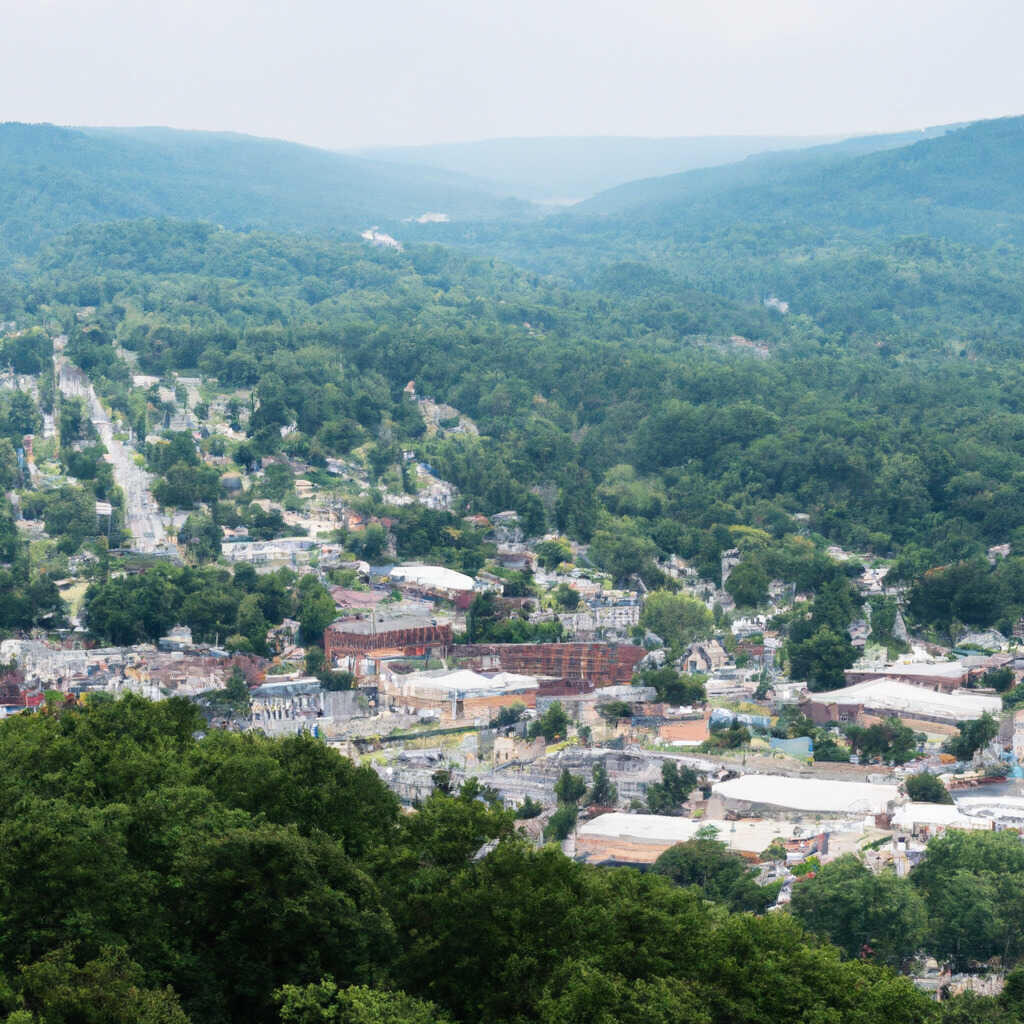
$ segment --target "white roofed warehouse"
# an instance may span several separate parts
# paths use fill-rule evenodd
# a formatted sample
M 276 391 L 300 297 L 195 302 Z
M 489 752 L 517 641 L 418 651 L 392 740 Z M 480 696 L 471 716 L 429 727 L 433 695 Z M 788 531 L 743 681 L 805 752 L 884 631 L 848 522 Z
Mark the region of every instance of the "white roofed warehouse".
M 393 568 L 389 574 L 390 581 L 427 595 L 453 600 L 460 595 L 473 593 L 475 586 L 474 578 L 446 567 L 422 565 L 401 565 Z
M 926 840 L 949 829 L 989 831 L 993 829 L 993 823 L 990 819 L 966 815 L 957 804 L 938 804 L 927 802 L 910 802 L 896 809 L 892 816 L 891 822 L 893 829 L 909 832 L 916 838 Z
M 576 856 L 594 863 L 653 864 L 662 853 L 676 845 L 695 839 L 704 830 L 714 829 L 714 839 L 741 856 L 755 860 L 777 840 L 787 845 L 787 857 L 797 861 L 810 853 L 827 854 L 829 830 L 811 831 L 794 822 L 766 819 L 739 820 L 703 819 L 615 812 L 600 815 L 579 826 L 576 836 Z
M 835 781 L 813 778 L 795 778 L 773 775 L 750 774 L 713 785 L 712 792 L 725 802 L 726 808 L 752 816 L 756 812 L 767 814 L 792 811 L 865 817 L 888 813 L 890 807 L 900 800 L 898 786 L 853 782 Z
M 913 662 L 899 663 L 881 668 L 867 669 L 852 669 L 845 671 L 844 676 L 848 684 L 852 685 L 879 677 L 901 680 L 932 689 L 950 691 L 961 688 L 971 677 L 971 669 L 961 661 L 942 661 L 938 662 Z
M 811 693 L 801 706 L 802 712 L 819 726 L 832 723 L 868 726 L 895 716 L 915 731 L 945 735 L 957 733 L 957 722 L 978 720 L 986 713 L 998 715 L 1002 707 L 1000 696 L 961 689 L 949 691 L 935 690 L 891 677 L 880 677 L 855 684 L 839 690 L 821 693 Z

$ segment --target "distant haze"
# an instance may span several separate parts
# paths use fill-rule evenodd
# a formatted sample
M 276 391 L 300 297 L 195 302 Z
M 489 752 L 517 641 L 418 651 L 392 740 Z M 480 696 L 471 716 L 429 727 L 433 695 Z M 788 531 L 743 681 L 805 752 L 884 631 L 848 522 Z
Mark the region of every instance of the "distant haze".
M 491 182 L 495 187 L 518 197 L 553 204 L 573 202 L 633 180 L 733 162 L 759 152 L 800 148 L 831 140 L 827 138 L 768 136 L 722 136 L 703 138 L 654 139 L 605 137 L 546 139 L 503 139 L 424 146 L 369 148 L 359 154 L 388 161 L 437 167 Z
M 835 135 L 911 128 L 1021 112 L 1024 107 L 1024 65 L 1018 52 L 1024 33 L 1024 5 L 1017 0 L 847 0 L 838 4 L 812 0 L 556 0 L 447 0 L 439 4 L 397 0 L 361 4 L 350 0 L 178 0 L 170 4 L 123 0 L 3 0 L 0 42 L 0 118 L 61 124 L 154 125 L 238 131 L 338 148 L 525 136 Z

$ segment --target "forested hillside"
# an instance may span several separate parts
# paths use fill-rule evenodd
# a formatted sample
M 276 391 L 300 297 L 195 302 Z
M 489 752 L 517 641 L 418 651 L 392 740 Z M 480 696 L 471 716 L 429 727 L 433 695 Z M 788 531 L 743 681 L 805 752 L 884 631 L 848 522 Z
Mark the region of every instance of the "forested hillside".
M 810 316 L 829 339 L 848 348 L 992 358 L 1017 357 L 1021 336 L 1021 244 L 1024 239 L 1024 194 L 1018 170 L 1024 151 L 1024 118 L 1009 118 L 976 124 L 910 145 L 858 156 L 847 144 L 755 158 L 739 164 L 623 186 L 566 213 L 526 228 L 513 225 L 482 226 L 461 240 L 576 285 L 666 301 L 681 288 L 692 288 L 754 306 L 774 297 L 787 304 L 790 313 Z M 428 227 L 409 231 L 409 237 L 436 237 Z
M 719 161 L 720 166 L 710 164 L 696 165 L 690 171 L 682 167 L 678 173 L 632 181 L 610 189 L 579 204 L 574 211 L 583 215 L 616 213 L 656 204 L 682 203 L 705 194 L 721 194 L 735 189 L 797 182 L 815 173 L 819 174 L 854 158 L 912 146 L 919 142 L 942 136 L 957 126 L 940 126 L 920 131 L 860 136 L 840 141 L 802 146 L 765 146 L 763 152 L 754 153 L 737 162 Z
M 59 323 L 70 333 L 69 353 L 144 433 L 146 401 L 131 387 L 114 343 L 135 354 L 144 372 L 197 371 L 252 393 L 251 455 L 284 452 L 315 464 L 360 449 L 378 476 L 394 465 L 410 444 L 462 493 L 466 511 L 517 509 L 535 532 L 555 528 L 591 545 L 591 559 L 621 580 L 637 572 L 657 583 L 659 557 L 678 553 L 715 578 L 720 552 L 739 542 L 757 548 L 768 575 L 812 587 L 828 575 L 806 534 L 897 559 L 893 579 L 923 580 L 928 569 L 962 562 L 971 567 L 964 580 L 930 577 L 911 605 L 925 622 L 1007 626 L 1024 612 L 1024 577 L 1011 567 L 990 573 L 983 552 L 992 543 L 1024 544 L 1024 379 L 1024 256 L 1012 239 L 1022 190 L 1012 171 L 1022 138 L 1020 120 L 975 125 L 910 147 L 827 162 L 813 177 L 761 188 L 763 220 L 750 220 L 729 189 L 707 199 L 713 230 L 671 206 L 643 218 L 562 216 L 528 226 L 480 222 L 455 230 L 461 248 L 426 244 L 430 226 L 403 225 L 404 253 L 351 243 L 154 220 L 78 228 L 6 279 L 1 313 L 26 322 Z M 402 392 L 412 378 L 419 393 L 453 405 L 479 425 L 481 436 L 427 437 L 418 409 Z M 950 238 L 934 218 L 932 235 L 903 235 L 884 211 L 918 208 L 914 194 L 972 226 L 973 242 Z M 455 524 L 436 521 L 405 550 L 476 561 L 473 542 L 439 540 Z M 73 313 L 81 306 L 97 306 L 94 325 L 83 331 Z M 1009 240 L 990 245 L 983 240 L 1002 224 Z M 763 305 L 769 295 L 789 304 L 789 313 Z M 859 210 L 870 208 L 873 227 L 858 225 Z
M 316 463 L 367 444 L 371 463 L 381 473 L 410 442 L 459 488 L 473 512 L 517 508 L 538 532 L 553 527 L 592 544 L 592 558 L 621 579 L 636 571 L 658 581 L 655 558 L 672 553 L 689 557 L 714 576 L 720 551 L 735 545 L 738 529 L 754 527 L 772 575 L 808 584 L 822 578 L 813 548 L 795 546 L 805 513 L 811 530 L 829 539 L 902 559 L 896 570 L 910 580 L 934 565 L 983 556 L 986 546 L 1019 537 L 1024 523 L 1024 399 L 1020 364 L 993 343 L 989 357 L 963 358 L 941 342 L 963 328 L 963 307 L 934 293 L 931 348 L 917 330 L 878 337 L 864 324 L 848 337 L 805 316 L 786 316 L 678 286 L 649 268 L 626 264 L 607 269 L 601 290 L 570 289 L 495 261 L 433 246 L 412 245 L 406 253 L 157 221 L 83 229 L 43 253 L 32 278 L 11 296 L 10 306 L 33 318 L 70 323 L 69 352 L 135 422 L 146 406 L 115 354 L 114 341 L 135 353 L 144 372 L 200 370 L 228 386 L 250 388 L 259 406 L 249 443 L 256 454 L 283 450 Z M 478 422 L 482 437 L 426 438 L 418 410 L 402 394 L 410 377 L 421 393 L 451 403 Z M 987 624 L 1024 613 L 1024 591 L 1013 576 L 1000 580 L 1000 598 L 987 603 Z M 1005 352 L 1011 356 L 1023 333 L 1007 276 Z M 80 330 L 69 312 L 82 305 L 96 305 L 99 329 Z M 933 257 L 909 248 L 903 257 L 916 276 Z M 951 262 L 945 273 L 953 277 L 964 264 Z M 283 440 L 280 427 L 298 427 Z
M 743 221 L 814 227 L 824 230 L 849 229 L 876 230 L 888 237 L 924 233 L 984 243 L 1002 239 L 1020 239 L 1021 217 L 1024 211 L 1018 172 L 1024 145 L 1024 118 L 1008 118 L 978 123 L 910 144 L 853 157 L 844 144 L 817 150 L 767 156 L 730 167 L 631 184 L 580 205 L 578 213 L 619 213 L 645 226 L 646 231 L 669 228 L 673 237 L 697 239 L 729 222 Z
M 484 218 L 525 212 L 526 204 L 504 201 L 485 186 L 459 175 L 430 168 L 390 165 L 283 142 L 240 135 L 155 129 L 65 129 L 53 125 L 0 124 L 0 257 L 33 250 L 42 241 L 82 223 L 157 216 L 206 221 L 236 228 L 261 227 L 326 234 L 362 230 L 372 225 L 440 210 L 453 218 Z

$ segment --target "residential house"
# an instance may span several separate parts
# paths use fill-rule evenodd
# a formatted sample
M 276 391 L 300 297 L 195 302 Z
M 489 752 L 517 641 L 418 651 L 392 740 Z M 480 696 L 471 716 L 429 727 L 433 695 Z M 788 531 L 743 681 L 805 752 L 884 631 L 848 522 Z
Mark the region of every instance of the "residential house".
M 689 647 L 683 657 L 683 670 L 688 673 L 696 673 L 709 674 L 723 668 L 729 661 L 728 654 L 717 639 L 706 641 L 696 642 Z

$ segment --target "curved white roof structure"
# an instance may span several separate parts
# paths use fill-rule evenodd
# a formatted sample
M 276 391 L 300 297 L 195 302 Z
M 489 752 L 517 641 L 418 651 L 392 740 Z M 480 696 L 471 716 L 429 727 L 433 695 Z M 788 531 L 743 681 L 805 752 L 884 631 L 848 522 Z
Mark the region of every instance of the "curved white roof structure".
M 486 676 L 465 668 L 451 671 L 437 670 L 411 673 L 404 675 L 395 675 L 388 685 L 390 689 L 406 696 L 433 697 L 448 699 L 455 697 L 496 697 L 519 694 L 537 689 L 539 685 L 535 677 L 504 672 Z
M 807 835 L 809 830 L 793 822 L 779 820 L 751 819 L 734 821 L 719 819 L 698 819 L 656 815 L 613 812 L 600 815 L 579 826 L 577 834 L 578 840 L 596 839 L 660 847 L 667 847 L 694 839 L 701 830 L 713 826 L 717 831 L 716 840 L 725 844 L 728 848 L 757 853 L 765 849 L 776 839 L 788 840 Z
M 950 692 L 937 691 L 892 678 L 879 678 L 855 684 L 838 690 L 810 694 L 810 701 L 821 704 L 858 705 L 909 716 L 922 715 L 954 722 L 979 719 L 986 712 L 997 716 L 1003 707 L 999 696 L 961 689 Z
M 957 810 L 964 814 L 974 817 L 997 821 L 1006 824 L 1012 823 L 1018 826 L 1024 823 L 1024 797 L 1013 795 L 1009 793 L 1001 794 L 997 793 L 978 796 L 955 797 Z
M 890 803 L 900 798 L 897 786 L 806 778 L 751 774 L 713 785 L 713 792 L 724 799 L 802 811 L 859 815 L 885 813 Z
M 475 581 L 468 575 L 441 566 L 411 565 L 395 566 L 390 573 L 390 578 L 397 582 L 409 582 L 425 588 L 447 591 L 473 591 Z
M 957 805 L 941 804 L 926 802 L 910 802 L 896 809 L 892 816 L 892 826 L 896 829 L 912 830 L 917 826 L 933 826 L 969 830 L 984 830 L 991 829 L 991 822 L 964 814 Z

